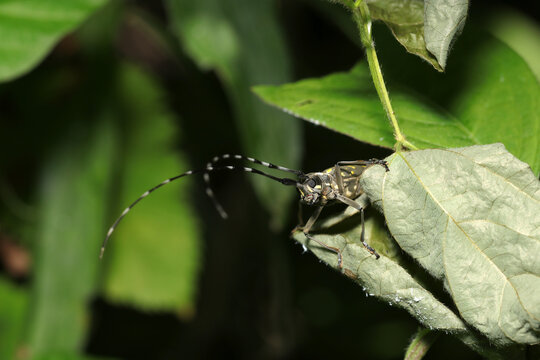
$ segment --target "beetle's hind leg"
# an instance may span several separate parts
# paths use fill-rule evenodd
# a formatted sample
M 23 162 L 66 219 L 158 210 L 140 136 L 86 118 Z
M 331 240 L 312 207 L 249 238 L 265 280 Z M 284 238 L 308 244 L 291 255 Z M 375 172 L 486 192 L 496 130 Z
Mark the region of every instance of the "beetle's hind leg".
M 361 235 L 360 239 L 364 247 L 373 255 L 379 260 L 380 256 L 370 245 L 366 243 L 365 238 L 365 232 L 364 211 L 364 207 L 352 200 L 343 196 L 339 195 L 337 199 L 345 204 L 350 206 L 354 208 L 359 211 L 360 211 L 361 215 Z
M 370 245 L 365 242 L 365 229 L 364 214 L 364 210 L 363 208 L 360 210 L 361 214 L 361 228 L 362 226 L 361 235 L 361 241 L 364 247 L 373 255 L 378 259 L 380 258 L 380 256 Z

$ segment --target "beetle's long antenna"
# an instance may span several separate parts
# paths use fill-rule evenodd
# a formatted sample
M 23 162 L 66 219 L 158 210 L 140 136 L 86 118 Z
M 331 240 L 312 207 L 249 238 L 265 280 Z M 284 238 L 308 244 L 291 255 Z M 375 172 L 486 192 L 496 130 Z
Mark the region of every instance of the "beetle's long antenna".
M 207 164 L 207 168 L 215 166 L 216 163 L 222 160 L 232 159 L 237 160 L 243 160 L 247 161 L 264 166 L 268 168 L 289 172 L 294 174 L 299 177 L 303 176 L 305 174 L 303 172 L 298 170 L 292 169 L 277 165 L 267 162 L 258 160 L 254 158 L 241 155 L 237 154 L 225 154 L 220 156 L 216 156 Z M 204 178 L 206 185 L 206 192 L 214 204 L 215 207 L 223 219 L 226 219 L 228 216 L 226 212 L 221 205 L 217 199 L 210 185 L 210 179 L 209 172 L 204 172 Z
M 285 185 L 292 185 L 296 186 L 297 180 L 286 178 L 282 178 L 276 177 L 253 168 L 247 167 L 226 166 L 214 167 L 210 166 L 203 169 L 195 170 L 191 170 L 176 176 L 167 179 L 155 186 L 145 192 L 123 211 L 110 228 L 102 244 L 100 252 L 100 259 L 102 258 L 107 244 L 112 234 L 120 222 L 137 203 L 159 188 L 176 180 L 186 176 L 201 173 L 206 173 L 221 170 L 242 171 L 249 172 L 264 176 L 281 183 Z

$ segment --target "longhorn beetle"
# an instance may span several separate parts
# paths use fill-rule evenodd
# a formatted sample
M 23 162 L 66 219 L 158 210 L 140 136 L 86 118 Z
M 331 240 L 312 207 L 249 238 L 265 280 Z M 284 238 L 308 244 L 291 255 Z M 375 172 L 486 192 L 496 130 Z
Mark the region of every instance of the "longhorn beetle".
M 364 215 L 364 208 L 353 200 L 364 194 L 359 184 L 360 176 L 367 167 L 373 165 L 380 165 L 389 171 L 386 161 L 376 159 L 348 161 L 341 161 L 329 168 L 320 172 L 305 173 L 301 171 L 287 168 L 241 155 L 234 155 L 227 154 L 220 156 L 216 156 L 207 165 L 205 169 L 191 170 L 163 181 L 145 192 L 123 211 L 110 228 L 101 247 L 100 258 L 102 258 L 109 239 L 119 223 L 136 204 L 155 190 L 171 182 L 186 176 L 203 173 L 206 184 L 206 193 L 212 200 L 217 210 L 223 218 L 227 218 L 227 214 L 217 200 L 210 187 L 209 173 L 220 170 L 240 171 L 258 174 L 279 182 L 284 185 L 295 186 L 300 194 L 300 202 L 312 206 L 317 207 L 305 225 L 299 224 L 304 234 L 308 239 L 337 254 L 338 258 L 338 267 L 342 267 L 342 258 L 341 251 L 337 248 L 327 245 L 312 237 L 309 232 L 325 206 L 340 202 L 352 207 L 361 212 L 361 241 L 368 251 L 378 259 L 380 255 L 365 242 Z M 219 161 L 227 159 L 244 160 L 270 168 L 295 174 L 297 179 L 277 177 L 251 167 L 237 166 L 215 166 Z

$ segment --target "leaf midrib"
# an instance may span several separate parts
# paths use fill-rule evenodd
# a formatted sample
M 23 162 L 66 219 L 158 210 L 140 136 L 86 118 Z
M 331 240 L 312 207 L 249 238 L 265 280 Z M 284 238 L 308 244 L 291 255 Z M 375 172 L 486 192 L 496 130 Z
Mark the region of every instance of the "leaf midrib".
M 518 187 L 513 183 L 509 181 L 508 180 L 508 179 L 494 171 L 490 168 L 481 163 L 475 162 L 475 160 L 465 154 L 453 151 L 450 149 L 445 149 L 445 151 L 451 152 L 466 159 L 479 166 L 480 166 L 485 169 L 491 174 L 496 176 L 500 178 L 506 183 L 515 189 L 519 192 L 522 193 L 534 201 L 540 204 L 540 200 L 533 197 L 529 194 Z
M 434 196 L 428 188 L 421 180 L 417 173 L 414 171 L 412 166 L 403 155 L 404 154 L 401 152 L 396 153 L 401 157 L 411 172 L 415 177 L 421 185 L 426 192 L 438 206 L 454 223 L 481 255 L 485 257 L 492 266 L 505 278 L 507 283 L 512 287 L 520 304 L 522 309 L 529 315 L 529 317 L 533 318 L 524 305 L 520 298 L 519 294 L 511 280 L 506 275 L 488 256 L 484 253 L 463 229 L 459 224 L 446 210 L 439 202 Z M 497 324 L 500 330 L 510 339 L 514 340 L 503 330 L 498 320 Z M 502 301 L 499 301 L 498 318 L 499 320 L 502 310 Z M 501 297 L 504 296 L 504 290 L 505 286 L 502 286 Z M 448 278 L 448 274 L 445 265 L 444 270 L 447 278 Z M 469 157 L 463 156 L 469 160 L 471 160 Z M 461 155 L 463 154 L 455 153 Z M 443 251 L 444 253 L 444 246 Z

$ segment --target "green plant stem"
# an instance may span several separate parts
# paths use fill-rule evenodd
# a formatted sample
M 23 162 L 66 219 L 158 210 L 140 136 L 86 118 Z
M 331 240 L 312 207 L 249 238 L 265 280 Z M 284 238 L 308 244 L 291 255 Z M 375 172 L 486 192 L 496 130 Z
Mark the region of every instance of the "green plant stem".
M 372 22 L 368 7 L 364 0 L 356 0 L 352 8 L 353 16 L 359 30 L 361 41 L 365 49 L 369 67 L 374 84 L 384 109 L 394 129 L 394 134 L 396 141 L 396 150 L 399 150 L 403 147 L 416 150 L 416 146 L 407 141 L 400 128 L 394 111 L 392 107 L 388 92 L 383 78 L 381 68 L 379 63 L 371 33 Z
M 404 360 L 419 360 L 423 358 L 426 354 L 431 346 L 435 341 L 440 333 L 423 328 L 420 328 L 412 340 L 408 348 L 404 357 Z

